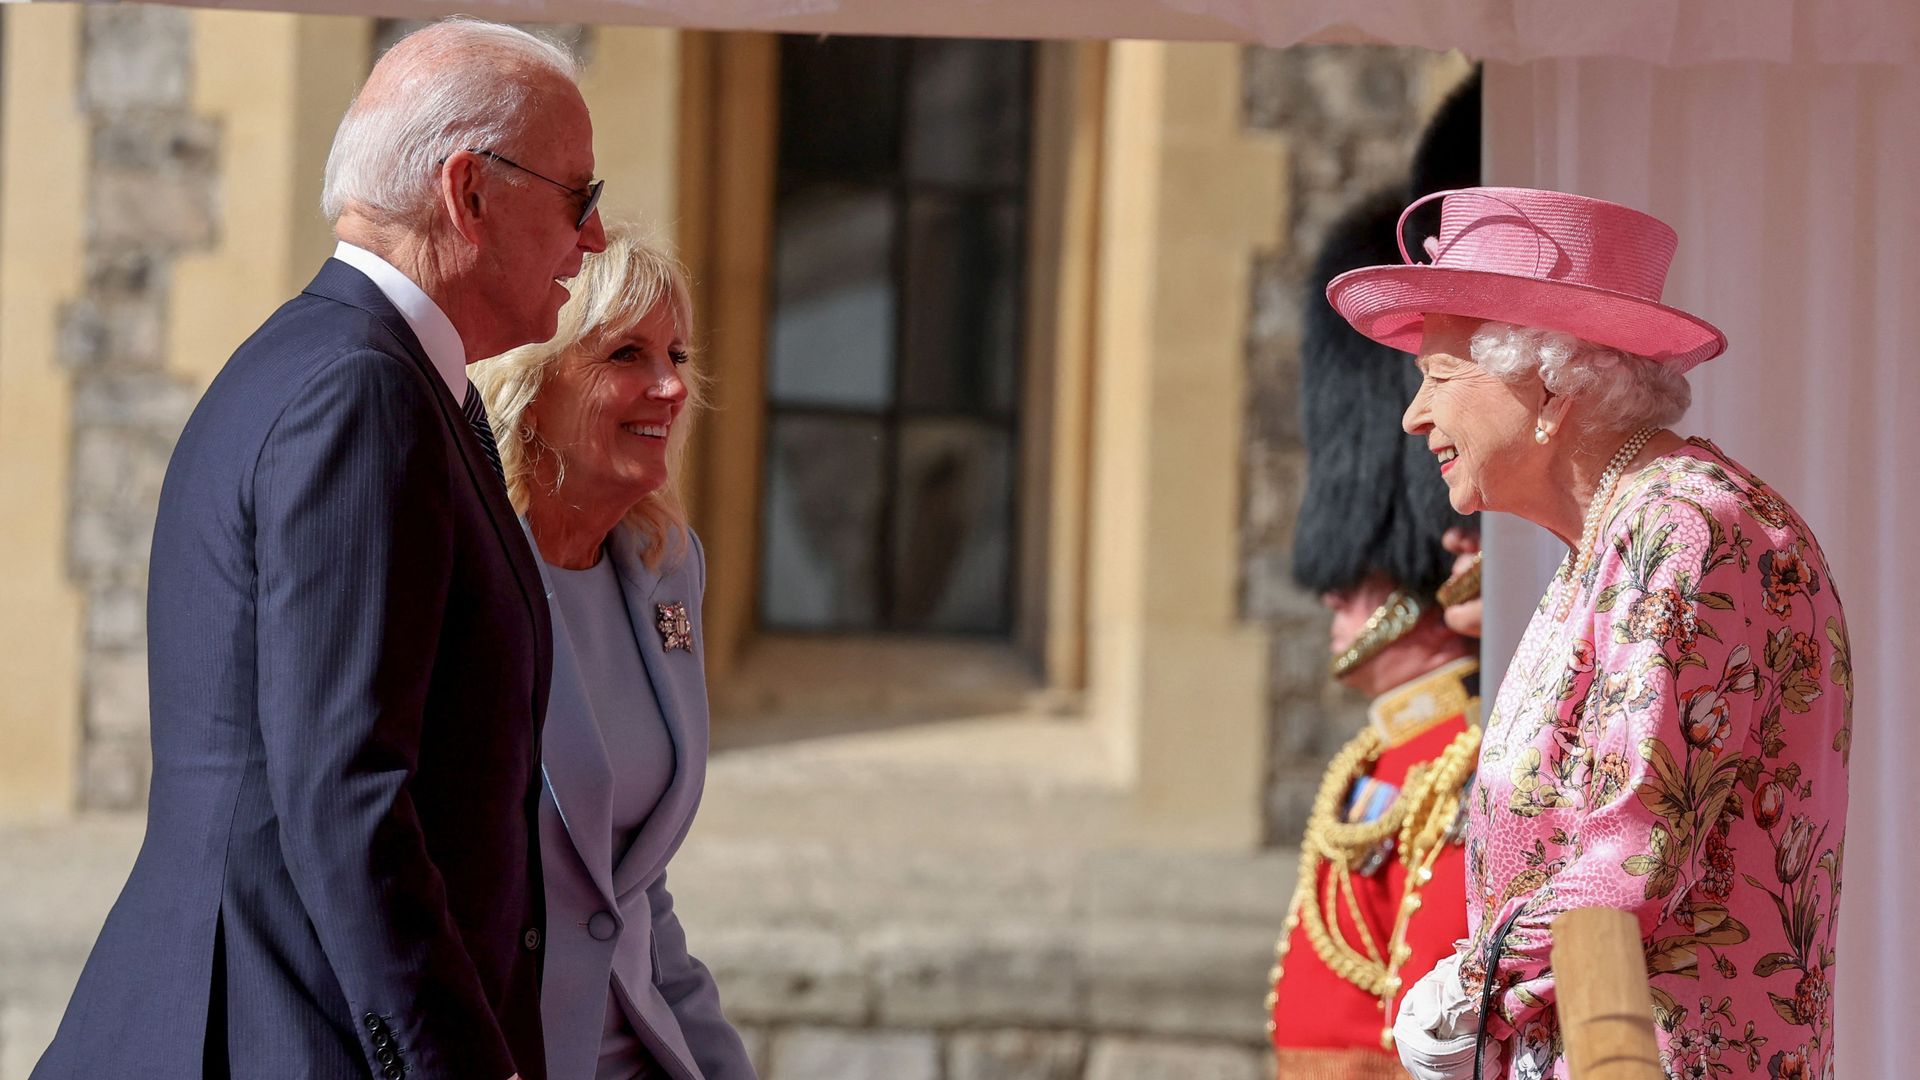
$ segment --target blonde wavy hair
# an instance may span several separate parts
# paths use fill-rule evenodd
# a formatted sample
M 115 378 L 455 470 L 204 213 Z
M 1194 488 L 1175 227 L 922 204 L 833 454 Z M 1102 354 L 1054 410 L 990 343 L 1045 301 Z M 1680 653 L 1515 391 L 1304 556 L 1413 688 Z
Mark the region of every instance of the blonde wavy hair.
M 692 338 L 693 313 L 687 272 L 665 246 L 630 224 L 610 224 L 604 252 L 585 255 L 580 273 L 569 283 L 570 298 L 560 311 L 555 335 L 546 342 L 524 346 L 472 365 L 468 373 L 484 398 L 497 441 L 508 494 L 516 512 L 526 514 L 537 460 L 550 454 L 556 465 L 554 490 L 564 485 L 567 461 L 531 427 L 527 413 L 563 360 L 601 348 L 626 334 L 663 305 L 670 305 L 682 339 Z M 644 561 L 655 570 L 668 555 L 677 559 L 688 549 L 687 517 L 680 493 L 680 475 L 693 417 L 704 402 L 704 380 L 691 362 L 675 369 L 687 389 L 687 398 L 669 432 L 667 482 L 632 507 L 623 519 L 646 539 Z

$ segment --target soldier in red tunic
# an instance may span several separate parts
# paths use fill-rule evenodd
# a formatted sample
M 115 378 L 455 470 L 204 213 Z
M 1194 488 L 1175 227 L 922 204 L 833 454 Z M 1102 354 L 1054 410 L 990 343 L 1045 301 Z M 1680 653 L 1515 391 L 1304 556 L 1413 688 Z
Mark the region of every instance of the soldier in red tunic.
M 1424 442 L 1401 434 L 1398 420 L 1418 386 L 1418 374 L 1403 356 L 1354 334 L 1324 301 L 1324 283 L 1349 267 L 1395 261 L 1394 224 L 1410 192 L 1393 188 L 1360 204 L 1334 227 L 1307 286 L 1301 381 L 1309 480 L 1293 543 L 1293 578 L 1333 611 L 1331 675 L 1370 698 L 1367 724 L 1335 757 L 1324 776 L 1303 837 L 1300 874 L 1277 947 L 1269 1005 L 1278 1080 L 1405 1080 L 1390 1036 L 1400 994 L 1446 956 L 1467 930 L 1460 803 L 1477 757 L 1479 703 L 1477 641 L 1448 627 L 1436 588 L 1456 602 L 1477 593 L 1477 569 L 1459 577 L 1443 536 L 1459 551 L 1477 548 L 1475 523 L 1454 514 Z M 1478 81 L 1444 105 L 1425 143 L 1429 147 L 1478 147 Z M 1416 157 L 1413 189 L 1477 183 L 1477 164 L 1465 162 L 1445 177 L 1446 162 L 1425 151 Z

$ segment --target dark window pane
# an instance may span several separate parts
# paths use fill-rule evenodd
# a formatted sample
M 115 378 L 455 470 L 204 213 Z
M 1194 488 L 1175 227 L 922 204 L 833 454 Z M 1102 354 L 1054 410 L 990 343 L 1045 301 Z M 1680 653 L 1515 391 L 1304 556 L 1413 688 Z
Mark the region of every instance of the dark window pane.
M 893 259 L 895 215 L 893 198 L 888 192 L 814 188 L 782 200 L 778 209 L 769 391 L 775 405 L 820 405 L 883 410 L 893 399 L 896 301 Z
M 782 40 L 780 155 L 769 347 L 767 479 L 762 527 L 761 624 L 773 630 L 1006 634 L 1011 624 L 1016 430 L 1020 362 L 1031 49 L 1027 43 L 794 37 Z
M 1022 234 L 1018 205 L 1009 198 L 923 195 L 915 198 L 909 211 L 906 285 L 906 353 L 902 367 L 901 403 L 912 411 L 981 412 L 1001 417 L 1011 412 L 1018 364 Z
M 903 630 L 998 633 L 1009 626 L 1009 579 L 1013 530 L 1011 516 L 1013 472 L 1012 435 L 1004 429 L 967 421 L 929 420 L 904 423 L 901 433 L 898 501 L 895 507 L 893 577 L 894 627 Z
M 770 628 L 796 630 L 869 630 L 878 626 L 879 539 L 884 477 L 883 427 L 879 420 L 798 415 L 773 418 L 770 426 L 763 534 L 760 598 L 762 622 Z
M 910 180 L 946 184 L 1014 186 L 1023 180 L 1027 155 L 1027 89 L 1030 46 L 1019 42 L 927 39 L 914 42 L 908 91 L 907 170 Z
M 787 36 L 781 42 L 781 85 L 780 188 L 819 179 L 889 182 L 898 172 L 901 73 L 906 57 L 906 43 L 900 39 L 844 37 Z

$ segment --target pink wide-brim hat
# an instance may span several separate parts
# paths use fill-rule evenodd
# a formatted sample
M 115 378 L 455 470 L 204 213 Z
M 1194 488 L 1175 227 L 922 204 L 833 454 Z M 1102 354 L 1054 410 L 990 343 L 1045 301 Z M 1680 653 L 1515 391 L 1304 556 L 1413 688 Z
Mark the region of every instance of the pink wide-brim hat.
M 1366 267 L 1339 275 L 1327 287 L 1328 302 L 1361 334 L 1397 350 L 1418 353 L 1426 314 L 1446 314 L 1561 331 L 1598 344 L 1652 359 L 1682 373 L 1724 351 L 1726 335 L 1703 319 L 1660 302 L 1677 239 L 1674 229 L 1651 215 L 1608 201 L 1546 190 L 1480 187 L 1434 193 L 1412 203 L 1400 217 L 1400 250 L 1406 265 Z M 1440 231 L 1425 244 L 1431 262 L 1417 265 L 1408 255 L 1403 237 L 1407 214 L 1433 198 L 1442 198 Z

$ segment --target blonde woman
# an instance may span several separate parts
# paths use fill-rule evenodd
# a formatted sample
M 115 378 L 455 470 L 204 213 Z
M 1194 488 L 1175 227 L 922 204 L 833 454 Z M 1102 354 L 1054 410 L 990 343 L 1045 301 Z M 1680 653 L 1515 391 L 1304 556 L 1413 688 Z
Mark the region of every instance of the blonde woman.
M 687 350 L 692 313 L 684 273 L 672 257 L 628 228 L 614 227 L 604 253 L 586 259 L 551 340 L 475 364 L 472 376 L 487 400 L 511 500 L 535 546 L 554 621 L 554 671 L 545 735 L 540 823 L 548 931 L 541 1001 L 550 1080 L 624 1080 L 660 1076 L 737 1080 L 755 1076 L 740 1038 L 723 1016 L 709 971 L 690 955 L 666 885 L 666 867 L 692 824 L 703 786 L 709 727 L 700 629 L 705 560 L 672 483 L 698 393 Z

